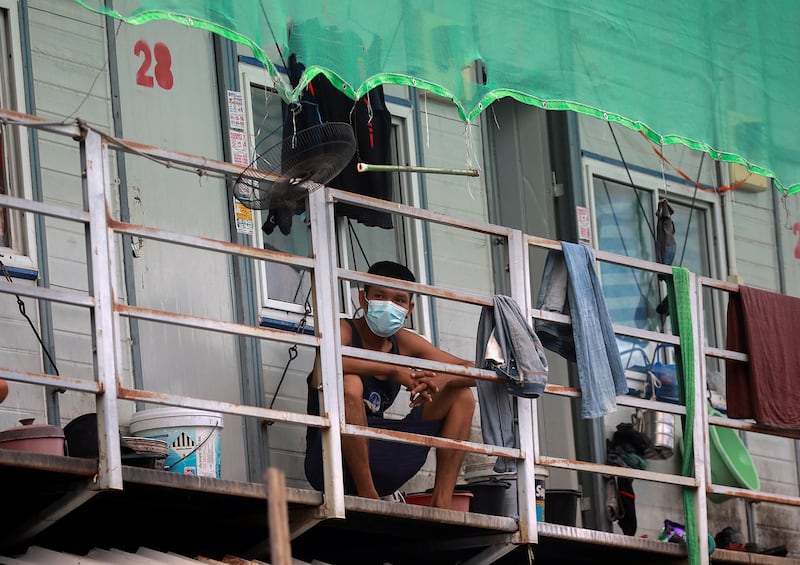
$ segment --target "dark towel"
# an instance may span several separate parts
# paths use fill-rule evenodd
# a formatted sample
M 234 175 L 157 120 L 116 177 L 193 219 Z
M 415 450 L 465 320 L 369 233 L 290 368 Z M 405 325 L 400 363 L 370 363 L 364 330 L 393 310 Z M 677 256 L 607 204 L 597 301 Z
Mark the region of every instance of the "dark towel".
M 784 428 L 800 428 L 800 388 L 797 383 L 800 372 L 800 349 L 797 345 L 797 337 L 800 333 L 800 299 L 740 285 L 740 294 L 730 293 L 728 310 L 727 349 L 746 352 L 750 359 L 749 363 L 726 361 L 727 391 L 727 415 L 733 418 L 753 418 L 761 424 Z

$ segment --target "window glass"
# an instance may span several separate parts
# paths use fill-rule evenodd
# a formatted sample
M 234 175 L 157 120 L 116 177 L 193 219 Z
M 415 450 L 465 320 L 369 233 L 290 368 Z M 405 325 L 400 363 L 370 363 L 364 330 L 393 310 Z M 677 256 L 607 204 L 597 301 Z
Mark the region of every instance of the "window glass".
M 598 244 L 600 249 L 626 256 L 655 261 L 653 237 L 650 230 L 654 225 L 654 208 L 650 191 L 644 190 L 635 191 L 627 186 L 596 175 L 594 179 L 595 209 L 598 233 Z M 655 277 L 646 271 L 600 262 L 600 270 L 609 312 L 614 323 L 646 329 L 656 329 L 655 307 L 658 302 L 658 290 Z
M 654 235 L 657 223 L 655 214 L 658 198 L 665 195 L 663 188 L 658 191 L 640 186 L 633 190 L 628 183 L 595 173 L 592 177 L 598 249 L 631 257 L 652 261 L 656 260 Z M 610 315 L 614 323 L 654 331 L 670 331 L 670 321 L 656 309 L 661 305 L 665 307 L 666 286 L 656 275 L 641 270 L 600 262 L 600 273 Z M 672 264 L 684 267 L 699 275 L 713 276 L 714 257 L 710 199 L 707 195 L 694 196 L 672 191 L 667 196 L 674 211 L 672 218 L 675 228 L 676 252 Z M 619 339 L 620 350 L 627 359 L 626 353 L 644 346 L 651 355 L 653 345 L 641 340 L 625 337 Z M 704 292 L 706 328 L 714 328 L 715 308 L 710 290 Z M 707 337 L 712 344 L 716 341 L 712 330 Z M 640 363 L 638 356 L 633 362 Z
M 258 157 L 280 142 L 283 134 L 283 126 L 281 100 L 275 91 L 253 83 L 249 83 L 250 94 L 253 147 L 251 154 L 255 167 L 258 167 Z M 274 218 L 270 219 L 271 210 L 263 210 L 260 214 L 256 214 L 258 221 L 255 227 L 260 232 L 256 238 L 264 248 L 304 256 L 309 256 L 310 243 L 309 230 L 306 220 L 306 211 L 299 214 L 288 214 L 276 223 Z M 301 306 L 305 304 L 310 290 L 310 273 L 305 270 L 277 263 L 266 262 L 263 267 L 263 275 L 268 303 L 274 302 L 291 304 Z M 269 220 L 275 224 L 268 234 L 259 227 Z M 291 222 L 288 230 L 280 227 L 289 221 Z

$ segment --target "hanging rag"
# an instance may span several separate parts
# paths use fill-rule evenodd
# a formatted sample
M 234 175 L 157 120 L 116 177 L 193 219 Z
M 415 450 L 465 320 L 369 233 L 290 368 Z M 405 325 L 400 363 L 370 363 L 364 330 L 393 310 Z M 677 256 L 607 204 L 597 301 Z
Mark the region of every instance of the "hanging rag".
M 595 270 L 595 261 L 593 251 L 588 246 L 562 242 L 562 252 L 550 251 L 546 260 L 542 282 L 537 301 L 537 309 L 570 315 L 573 327 L 551 321 L 536 319 L 535 327 L 543 346 L 577 363 L 582 397 L 582 417 L 586 419 L 599 418 L 616 410 L 616 396 L 626 394 L 628 389 L 616 338 L 601 286 Z
M 726 360 L 727 415 L 733 418 L 753 418 L 761 424 L 784 428 L 800 429 L 800 389 L 797 385 L 798 368 L 800 364 L 800 349 L 797 345 L 797 337 L 800 332 L 800 299 L 754 288 L 739 284 L 739 294 L 730 293 L 727 317 L 727 349 L 745 352 L 749 354 L 749 363 Z
M 652 447 L 652 443 L 646 435 L 640 432 L 631 423 L 622 423 L 617 425 L 617 430 L 613 435 L 611 440 L 607 440 L 606 459 L 606 464 L 610 465 L 644 470 L 646 468 L 645 455 Z M 625 535 L 633 536 L 636 532 L 637 524 L 635 501 L 636 497 L 633 488 L 633 478 L 606 476 L 605 480 L 606 492 L 606 507 L 607 515 L 610 521 L 616 521 Z
M 677 245 L 675 235 L 675 226 L 671 215 L 675 212 L 666 198 L 661 198 L 658 203 L 656 213 L 657 220 L 655 238 L 655 253 L 657 262 L 666 265 L 672 265 L 676 254 Z M 667 316 L 669 312 L 668 299 L 665 297 L 656 308 L 656 312 L 662 316 Z M 659 275 L 659 280 L 664 280 L 663 275 Z
M 661 198 L 658 203 L 656 213 L 657 218 L 655 242 L 656 250 L 656 262 L 666 265 L 672 265 L 676 254 L 676 249 L 675 226 L 672 219 L 672 215 L 674 211 L 669 202 L 666 198 Z
M 518 447 L 518 441 L 515 433 L 512 395 L 535 399 L 543 392 L 547 381 L 548 365 L 540 340 L 514 300 L 507 296 L 494 295 L 492 307 L 484 307 L 481 313 L 476 339 L 476 367 L 494 370 L 506 383 L 482 380 L 477 383 L 483 439 L 485 443 L 507 447 Z M 499 456 L 493 469 L 499 473 L 516 471 L 516 460 Z

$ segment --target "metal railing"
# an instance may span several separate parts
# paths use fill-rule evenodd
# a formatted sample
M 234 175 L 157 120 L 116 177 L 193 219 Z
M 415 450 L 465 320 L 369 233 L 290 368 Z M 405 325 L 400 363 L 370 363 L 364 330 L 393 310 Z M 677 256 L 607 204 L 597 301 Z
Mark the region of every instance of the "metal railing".
M 695 344 L 694 371 L 698 378 L 694 403 L 694 477 L 690 477 L 553 457 L 540 453 L 535 401 L 517 398 L 520 448 L 512 448 L 349 425 L 345 420 L 342 380 L 342 355 L 461 374 L 478 379 L 497 380 L 494 372 L 342 346 L 339 333 L 340 281 L 380 284 L 427 296 L 481 306 L 492 305 L 492 297 L 425 284 L 391 280 L 337 267 L 334 203 L 343 202 L 504 239 L 507 244 L 511 296 L 529 317 L 569 323 L 569 317 L 532 308 L 529 248 L 560 249 L 560 243 L 527 235 L 519 230 L 456 218 L 447 215 L 322 187 L 308 193 L 313 257 L 302 257 L 124 222 L 111 218 L 113 196 L 108 174 L 109 150 L 125 151 L 204 174 L 214 174 L 235 179 L 243 169 L 232 164 L 114 139 L 81 125 L 57 124 L 0 109 L 0 120 L 7 124 L 38 128 L 79 140 L 86 210 L 0 195 L 0 206 L 76 222 L 85 225 L 90 279 L 89 293 L 19 285 L 0 280 L 0 292 L 82 307 L 91 310 L 95 361 L 95 380 L 0 368 L 0 378 L 37 385 L 54 386 L 96 395 L 100 444 L 97 489 L 123 489 L 119 444 L 117 400 L 181 406 L 320 428 L 323 436 L 324 486 L 324 514 L 328 517 L 345 517 L 341 436 L 350 435 L 509 457 L 518 459 L 519 543 L 537 543 L 534 483 L 536 465 L 691 487 L 698 520 L 701 554 L 707 563 L 707 492 L 798 506 L 800 498 L 711 484 L 708 424 L 795 438 L 800 434 L 763 428 L 755 424 L 708 416 L 706 409 L 706 379 L 705 356 L 746 361 L 746 354 L 705 346 L 704 328 L 698 314 L 703 311 L 702 292 L 704 286 L 735 293 L 737 286 L 690 274 L 691 310 L 694 323 L 692 336 L 681 336 L 616 325 L 616 334 L 680 346 L 688 340 Z M 120 379 L 121 318 L 130 318 L 316 348 L 320 363 L 324 417 L 126 387 Z M 121 295 L 116 275 L 117 252 L 113 243 L 115 234 L 124 234 L 192 248 L 297 267 L 313 272 L 316 335 L 312 336 L 123 304 L 115 298 Z M 596 260 L 670 276 L 670 267 L 599 251 Z M 618 405 L 651 410 L 686 416 L 685 406 L 627 396 L 617 398 Z M 567 397 L 581 396 L 578 388 L 548 385 L 545 393 Z M 267 172 L 251 171 L 254 176 L 268 177 Z

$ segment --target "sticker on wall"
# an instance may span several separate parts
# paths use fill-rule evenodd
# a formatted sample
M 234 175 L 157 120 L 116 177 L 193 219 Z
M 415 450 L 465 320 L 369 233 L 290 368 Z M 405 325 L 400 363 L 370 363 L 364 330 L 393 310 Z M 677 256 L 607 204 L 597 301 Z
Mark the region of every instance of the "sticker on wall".
M 227 90 L 227 99 L 228 109 L 229 125 L 230 129 L 241 130 L 245 130 L 245 117 L 243 96 L 239 91 Z
M 235 164 L 246 166 L 250 163 L 248 144 L 246 133 L 239 131 L 229 130 L 229 134 L 232 162 Z
M 592 232 L 590 214 L 589 209 L 585 207 L 576 206 L 576 214 L 579 238 L 580 241 L 592 242 Z
M 243 205 L 237 200 L 233 198 L 236 231 L 241 234 L 252 235 L 254 230 L 254 224 L 253 211 Z

